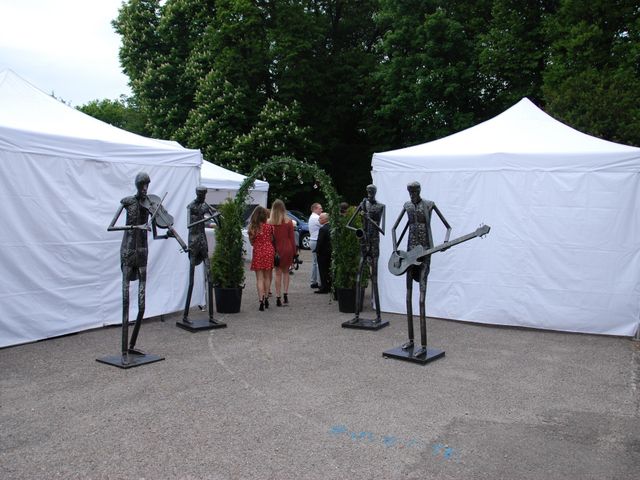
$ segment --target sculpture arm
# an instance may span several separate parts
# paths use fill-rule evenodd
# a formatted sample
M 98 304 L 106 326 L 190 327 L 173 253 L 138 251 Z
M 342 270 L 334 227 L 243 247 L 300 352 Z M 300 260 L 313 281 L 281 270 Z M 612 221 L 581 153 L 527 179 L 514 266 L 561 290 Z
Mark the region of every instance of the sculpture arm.
M 434 210 L 446 228 L 446 234 L 444 242 L 445 243 L 449 241 L 450 236 L 452 229 L 450 225 L 442 213 L 434 203 Z
M 359 229 L 352 225 L 352 223 L 355 218 L 360 211 L 362 211 L 362 203 L 360 203 L 355 211 L 348 221 L 346 225 L 346 228 L 352 230 L 352 231 L 356 231 Z
M 115 224 L 120 216 L 125 206 L 121 204 L 106 231 L 120 231 L 138 229 L 144 230 L 148 230 L 147 225 L 128 225 L 116 226 Z
M 399 242 L 401 242 L 405 234 L 408 227 L 408 223 L 404 228 L 398 240 L 396 238 L 396 232 L 397 228 L 406 212 L 406 210 L 403 206 L 403 208 L 392 228 L 392 238 L 393 250 L 396 251 L 398 250 Z
M 380 203 L 381 207 L 380 224 L 378 224 L 370 218 L 369 217 L 369 221 L 373 224 L 380 234 L 385 235 L 385 215 L 386 209 L 385 205 L 381 204 Z

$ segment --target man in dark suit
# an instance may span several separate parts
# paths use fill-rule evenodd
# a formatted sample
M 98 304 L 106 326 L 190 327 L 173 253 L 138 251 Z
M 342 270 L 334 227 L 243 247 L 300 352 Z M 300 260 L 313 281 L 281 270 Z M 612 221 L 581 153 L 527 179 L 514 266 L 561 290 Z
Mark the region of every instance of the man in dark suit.
M 331 283 L 330 274 L 331 256 L 332 252 L 331 247 L 329 217 L 326 212 L 321 214 L 319 220 L 321 227 L 318 233 L 318 238 L 316 247 L 316 251 L 320 280 L 320 288 L 314 292 L 316 293 L 325 294 L 330 292 Z

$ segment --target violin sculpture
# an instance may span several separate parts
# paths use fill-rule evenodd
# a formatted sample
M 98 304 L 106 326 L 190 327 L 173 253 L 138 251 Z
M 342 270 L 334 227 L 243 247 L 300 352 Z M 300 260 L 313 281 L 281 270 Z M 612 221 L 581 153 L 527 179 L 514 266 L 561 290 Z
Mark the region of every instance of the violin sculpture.
M 122 368 L 128 368 L 163 359 L 161 357 L 146 354 L 135 348 L 138 335 L 145 309 L 146 285 L 148 250 L 148 232 L 152 230 L 154 239 L 172 237 L 176 239 L 185 253 L 189 249 L 173 227 L 174 219 L 162 205 L 162 200 L 158 196 L 147 193 L 150 177 L 146 172 L 139 172 L 135 179 L 137 191 L 135 195 L 125 197 L 120 201 L 120 205 L 107 230 L 112 231 L 123 231 L 123 235 L 120 252 L 123 302 L 122 311 L 122 333 L 121 356 L 113 357 L 105 357 L 97 360 Z M 129 282 L 138 280 L 138 312 L 131 338 L 128 338 L 129 312 Z M 126 214 L 125 224 L 116 226 L 117 221 L 124 210 Z M 157 235 L 157 228 L 167 229 L 167 234 L 162 236 Z
M 141 205 L 151 213 L 151 216 L 147 222 L 147 226 L 155 227 L 168 230 L 166 236 L 157 236 L 154 232 L 154 238 L 166 238 L 173 237 L 180 244 L 182 252 L 188 252 L 188 247 L 173 226 L 174 222 L 174 218 L 164 207 L 162 203 L 167 194 L 166 192 L 162 198 L 153 194 L 147 194 L 141 201 Z

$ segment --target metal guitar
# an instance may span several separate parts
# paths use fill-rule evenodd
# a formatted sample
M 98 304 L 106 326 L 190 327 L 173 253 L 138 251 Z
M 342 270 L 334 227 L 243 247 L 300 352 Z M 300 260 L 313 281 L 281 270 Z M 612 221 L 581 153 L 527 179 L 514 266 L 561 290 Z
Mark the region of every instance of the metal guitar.
M 446 249 L 474 238 L 487 235 L 490 230 L 490 226 L 484 224 L 474 232 L 444 243 L 429 249 L 426 249 L 420 245 L 407 252 L 402 250 L 394 251 L 389 259 L 388 266 L 390 272 L 394 275 L 399 276 L 406 272 L 409 267 L 413 265 L 420 265 L 423 258 L 439 251 Z

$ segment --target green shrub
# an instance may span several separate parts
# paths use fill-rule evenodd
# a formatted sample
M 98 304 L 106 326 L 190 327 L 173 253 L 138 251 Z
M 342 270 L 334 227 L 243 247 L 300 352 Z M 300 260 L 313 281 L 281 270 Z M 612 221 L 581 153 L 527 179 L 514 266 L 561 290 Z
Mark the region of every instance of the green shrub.
M 242 212 L 237 203 L 228 198 L 225 203 L 220 206 L 219 210 L 221 214 L 220 225 L 216 230 L 216 242 L 211 264 L 213 285 L 217 287 L 230 288 L 243 287 L 245 278 L 244 261 L 244 249 L 242 231 Z
M 348 221 L 355 211 L 356 207 L 350 206 L 345 215 L 339 215 L 331 219 L 332 239 L 332 258 L 333 286 L 336 288 L 355 288 L 359 264 L 361 256 L 360 243 L 355 231 L 351 230 L 346 227 Z M 366 287 L 368 280 L 368 268 L 365 267 L 361 281 L 361 288 Z M 353 225 L 357 228 L 362 228 L 362 219 L 359 214 L 354 220 Z

